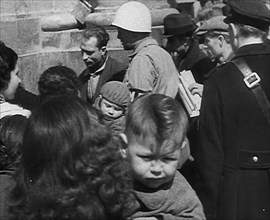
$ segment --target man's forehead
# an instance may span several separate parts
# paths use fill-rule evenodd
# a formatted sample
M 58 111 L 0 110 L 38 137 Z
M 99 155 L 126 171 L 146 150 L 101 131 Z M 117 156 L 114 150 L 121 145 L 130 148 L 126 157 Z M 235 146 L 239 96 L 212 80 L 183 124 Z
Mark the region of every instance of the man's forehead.
M 85 38 L 82 39 L 81 43 L 80 48 L 87 51 L 87 50 L 91 49 L 92 50 L 98 48 L 97 45 L 98 45 L 98 41 L 96 37 L 90 37 L 89 39 Z

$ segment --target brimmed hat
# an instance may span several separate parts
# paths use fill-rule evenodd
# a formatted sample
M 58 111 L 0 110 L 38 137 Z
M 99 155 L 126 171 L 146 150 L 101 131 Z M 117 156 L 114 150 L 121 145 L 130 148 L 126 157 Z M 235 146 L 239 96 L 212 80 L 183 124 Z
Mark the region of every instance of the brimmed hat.
M 112 103 L 117 105 L 121 107 L 127 107 L 129 104 L 131 100 L 131 96 L 128 88 L 126 84 L 122 82 L 116 81 L 111 81 L 106 83 L 102 86 L 102 87 L 100 91 L 100 95 L 105 99 Z
M 211 31 L 218 34 L 226 34 L 228 33 L 228 29 L 229 25 L 224 22 L 225 16 L 216 16 L 204 21 L 203 22 L 201 26 L 200 26 L 196 32 L 198 35 L 202 35 L 207 33 L 207 32 Z
M 223 13 L 226 17 L 224 20 L 225 23 L 237 23 L 249 25 L 257 28 L 263 31 L 268 31 L 270 22 L 270 11 L 262 0 L 226 0 L 225 3 L 227 5 L 223 7 Z
M 164 23 L 164 35 L 171 35 L 169 36 L 178 35 L 183 35 L 189 32 L 190 32 L 194 31 L 197 27 L 197 26 L 192 20 L 190 16 L 191 15 L 183 14 L 170 14 L 164 18 L 163 25 Z

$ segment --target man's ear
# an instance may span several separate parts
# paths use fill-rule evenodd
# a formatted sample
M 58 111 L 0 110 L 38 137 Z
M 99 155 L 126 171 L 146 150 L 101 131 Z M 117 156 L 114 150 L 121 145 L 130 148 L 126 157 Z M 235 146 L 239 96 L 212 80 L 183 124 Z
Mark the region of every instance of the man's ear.
M 119 135 L 120 137 L 124 143 L 124 144 L 121 145 L 120 149 L 119 149 L 121 154 L 124 159 L 128 158 L 127 157 L 127 146 L 128 142 L 127 141 L 127 137 L 124 133 L 120 133 Z
M 218 38 L 218 43 L 220 48 L 222 48 L 224 44 L 224 42 L 225 40 L 223 35 L 219 35 Z
M 104 56 L 106 54 L 107 50 L 106 46 L 102 46 L 100 49 L 100 50 L 103 54 Z

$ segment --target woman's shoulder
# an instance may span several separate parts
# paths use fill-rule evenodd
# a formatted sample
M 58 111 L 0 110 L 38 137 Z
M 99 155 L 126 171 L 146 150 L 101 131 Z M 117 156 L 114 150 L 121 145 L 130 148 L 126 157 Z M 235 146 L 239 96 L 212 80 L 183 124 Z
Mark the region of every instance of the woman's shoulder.
M 32 112 L 26 109 L 23 109 L 23 108 L 15 104 L 12 104 L 8 102 L 4 102 L 0 104 L 1 108 L 0 106 L 0 119 L 6 116 L 11 115 L 22 115 L 28 118 L 30 115 L 31 113 Z

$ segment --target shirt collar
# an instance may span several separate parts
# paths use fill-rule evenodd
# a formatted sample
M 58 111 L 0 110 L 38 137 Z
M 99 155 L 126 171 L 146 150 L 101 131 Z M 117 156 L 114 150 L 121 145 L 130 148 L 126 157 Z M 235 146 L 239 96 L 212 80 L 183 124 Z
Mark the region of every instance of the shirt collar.
M 97 70 L 95 72 L 91 73 L 90 72 L 90 76 L 94 76 L 93 77 L 100 75 L 101 73 L 105 68 L 108 58 L 108 56 L 106 56 L 106 59 L 102 66 Z

